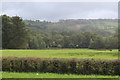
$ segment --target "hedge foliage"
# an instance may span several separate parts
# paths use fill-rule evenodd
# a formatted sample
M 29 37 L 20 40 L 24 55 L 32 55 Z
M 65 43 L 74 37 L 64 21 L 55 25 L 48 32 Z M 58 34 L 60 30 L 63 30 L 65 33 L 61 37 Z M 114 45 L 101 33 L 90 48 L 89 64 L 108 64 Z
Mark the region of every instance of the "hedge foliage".
M 85 75 L 89 74 L 106 75 L 119 75 L 120 73 L 120 60 L 104 60 L 88 59 L 60 59 L 56 58 L 52 59 L 48 58 L 39 58 L 25 57 L 19 58 L 21 57 L 6 57 L 2 58 L 2 70 L 4 71 L 21 72 L 43 72 L 60 73 L 81 74 Z

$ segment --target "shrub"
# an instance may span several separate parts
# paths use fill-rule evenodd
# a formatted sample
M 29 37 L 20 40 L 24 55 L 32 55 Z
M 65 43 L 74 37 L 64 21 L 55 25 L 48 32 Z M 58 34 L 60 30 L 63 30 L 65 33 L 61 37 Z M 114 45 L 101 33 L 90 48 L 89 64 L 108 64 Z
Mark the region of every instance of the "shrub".
M 23 58 L 17 57 L 3 57 L 2 60 L 2 70 L 4 71 L 21 72 L 47 72 L 58 73 L 62 73 L 79 74 L 90 74 L 107 75 L 119 75 L 120 73 L 120 60 L 104 60 L 88 59 L 64 59 L 60 58 L 62 59 L 52 58 L 54 59 L 46 58 L 40 58 L 24 57 Z

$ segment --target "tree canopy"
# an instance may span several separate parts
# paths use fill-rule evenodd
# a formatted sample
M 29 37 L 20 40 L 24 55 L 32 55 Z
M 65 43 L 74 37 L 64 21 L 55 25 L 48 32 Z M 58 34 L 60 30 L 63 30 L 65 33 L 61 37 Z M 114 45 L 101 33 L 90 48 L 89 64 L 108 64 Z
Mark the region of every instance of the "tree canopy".
M 56 23 L 44 21 L 42 22 L 38 20 L 36 21 L 27 20 L 23 20 L 18 16 L 16 16 L 10 17 L 6 15 L 2 15 L 2 45 L 3 49 L 40 49 L 59 48 L 81 48 L 100 49 L 114 49 L 118 48 L 118 36 L 117 30 L 114 29 L 113 28 L 111 33 L 109 33 L 110 29 L 102 31 L 104 30 L 100 29 L 96 29 L 95 26 L 97 27 L 100 26 L 100 23 L 109 22 L 110 24 L 110 22 L 115 24 L 116 20 L 95 20 L 61 20 L 60 22 L 56 22 Z M 113 24 L 111 25 L 106 25 L 102 24 L 101 26 L 103 27 L 107 26 L 108 27 L 114 26 Z M 81 25 L 82 23 L 82 26 L 79 26 Z M 80 25 L 78 25 L 79 23 Z M 107 32 L 108 30 L 108 34 Z M 111 34 L 112 32 L 112 36 Z M 84 26 L 85 25 L 87 26 Z M 97 31 L 99 32 L 96 32 Z
M 8 48 L 6 49 L 19 48 L 27 48 L 27 36 L 28 38 L 27 33 L 27 28 L 26 30 L 25 25 L 22 19 L 18 16 L 11 17 L 4 15 L 2 17 L 2 45 L 3 49 L 6 48 L 4 49 Z

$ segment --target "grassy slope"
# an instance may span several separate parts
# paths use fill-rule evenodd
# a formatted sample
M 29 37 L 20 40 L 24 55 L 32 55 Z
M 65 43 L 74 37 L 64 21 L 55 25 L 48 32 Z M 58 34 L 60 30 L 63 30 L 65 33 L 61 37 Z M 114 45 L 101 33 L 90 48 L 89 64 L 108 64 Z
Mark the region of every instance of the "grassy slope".
M 97 58 L 104 59 L 118 59 L 118 50 L 111 50 L 113 51 L 105 50 L 107 51 L 101 50 L 97 50 L 83 49 L 58 49 L 54 50 L 3 50 L 2 53 L 3 53 L 2 56 L 5 57 L 9 56 L 22 57 L 37 57 L 52 58 L 81 58 L 79 59 L 88 58 L 93 58 L 97 59 L 95 58 L 99 59 Z
M 48 73 L 22 73 L 8 72 L 3 72 L 2 75 L 3 78 L 118 78 L 118 76 L 110 76 L 96 75 L 80 75 L 66 74 L 62 74 Z

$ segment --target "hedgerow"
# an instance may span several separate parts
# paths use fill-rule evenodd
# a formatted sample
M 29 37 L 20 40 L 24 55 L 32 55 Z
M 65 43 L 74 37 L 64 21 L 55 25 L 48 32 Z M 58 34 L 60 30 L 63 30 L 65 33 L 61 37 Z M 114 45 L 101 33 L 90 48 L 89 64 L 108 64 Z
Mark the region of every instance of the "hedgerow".
M 46 73 L 44 72 L 59 73 L 64 73 L 77 74 L 81 74 L 85 75 L 89 74 L 106 75 L 119 75 L 120 73 L 120 60 L 103 60 L 97 59 L 99 60 L 95 59 L 66 59 L 60 58 L 62 59 L 56 58 L 41 58 L 25 57 L 21 57 L 23 58 L 17 57 L 3 57 L 2 60 L 2 69 L 3 71 L 20 72 L 39 72 Z

